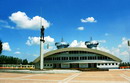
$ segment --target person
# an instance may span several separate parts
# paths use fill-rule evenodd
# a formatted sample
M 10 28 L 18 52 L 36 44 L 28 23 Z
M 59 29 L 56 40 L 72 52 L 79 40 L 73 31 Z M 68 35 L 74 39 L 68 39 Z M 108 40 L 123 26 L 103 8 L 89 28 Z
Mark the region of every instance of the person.
M 41 31 L 41 39 L 44 43 L 44 29 L 45 31 L 44 26 L 42 26 Z

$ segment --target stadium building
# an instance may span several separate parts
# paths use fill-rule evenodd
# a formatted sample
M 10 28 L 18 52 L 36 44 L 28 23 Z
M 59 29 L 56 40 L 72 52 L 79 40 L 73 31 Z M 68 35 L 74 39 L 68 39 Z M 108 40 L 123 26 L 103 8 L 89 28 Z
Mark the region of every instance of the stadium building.
M 68 43 L 61 41 L 63 42 L 58 42 L 54 44 L 57 46 L 57 50 L 55 50 L 48 52 L 44 54 L 44 61 L 43 59 L 44 68 L 54 68 L 58 69 L 63 68 L 94 68 L 105 69 L 103 68 L 108 69 L 119 68 L 119 65 L 121 61 L 120 59 L 113 55 L 102 51 L 100 51 L 96 49 L 92 49 L 92 48 L 96 48 L 99 43 L 93 43 L 90 41 L 86 41 L 85 44 L 87 47 L 88 48 L 74 47 L 68 47 L 69 45 Z M 40 56 L 34 60 L 35 66 L 35 68 L 40 68 Z

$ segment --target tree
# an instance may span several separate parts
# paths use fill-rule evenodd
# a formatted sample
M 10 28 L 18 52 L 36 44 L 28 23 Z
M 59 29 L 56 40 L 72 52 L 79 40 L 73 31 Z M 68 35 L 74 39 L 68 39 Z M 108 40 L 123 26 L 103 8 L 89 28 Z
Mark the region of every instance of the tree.
M 34 65 L 34 63 L 32 62 L 27 63 L 30 65 Z
M 27 65 L 28 64 L 28 60 L 26 59 L 24 59 L 22 63 L 23 65 Z
M 22 64 L 22 59 L 17 58 L 15 57 L 2 55 L 0 57 L 0 64 Z M 28 63 L 29 62 L 25 60 L 24 63 Z
M 2 41 L 0 39 L 0 55 L 2 52 Z

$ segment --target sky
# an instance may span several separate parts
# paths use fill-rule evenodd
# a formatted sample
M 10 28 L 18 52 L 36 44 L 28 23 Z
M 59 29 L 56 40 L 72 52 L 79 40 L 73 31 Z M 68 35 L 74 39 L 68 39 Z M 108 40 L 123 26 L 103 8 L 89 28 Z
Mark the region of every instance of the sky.
M 130 0 L 0 0 L 0 39 L 3 43 L 3 50 L 2 54 L 4 55 L 18 57 L 18 58 L 27 59 L 30 61 L 32 61 L 39 56 L 40 49 L 39 44 L 40 29 L 42 24 L 45 28 L 45 36 L 44 53 L 56 49 L 55 44 L 55 42 L 60 42 L 63 37 L 64 41 L 69 43 L 71 45 L 68 47 L 86 47 L 84 44 L 85 41 L 89 41 L 92 36 L 93 40 L 100 43 L 98 47 L 97 46 L 97 50 L 101 50 L 109 53 L 119 58 L 124 62 L 126 62 L 130 61 L 130 47 L 128 47 L 127 42 L 130 38 Z M 49 48 L 46 47 L 49 45 Z

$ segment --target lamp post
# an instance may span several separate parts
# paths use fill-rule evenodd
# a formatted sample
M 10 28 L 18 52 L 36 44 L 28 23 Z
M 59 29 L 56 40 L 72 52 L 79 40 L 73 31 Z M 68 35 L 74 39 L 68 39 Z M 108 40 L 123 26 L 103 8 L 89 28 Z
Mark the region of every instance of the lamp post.
M 42 70 L 44 67 L 44 60 L 43 57 L 44 59 L 43 49 L 45 40 L 44 39 L 44 30 L 45 30 L 43 25 L 41 29 L 40 40 L 40 69 Z

